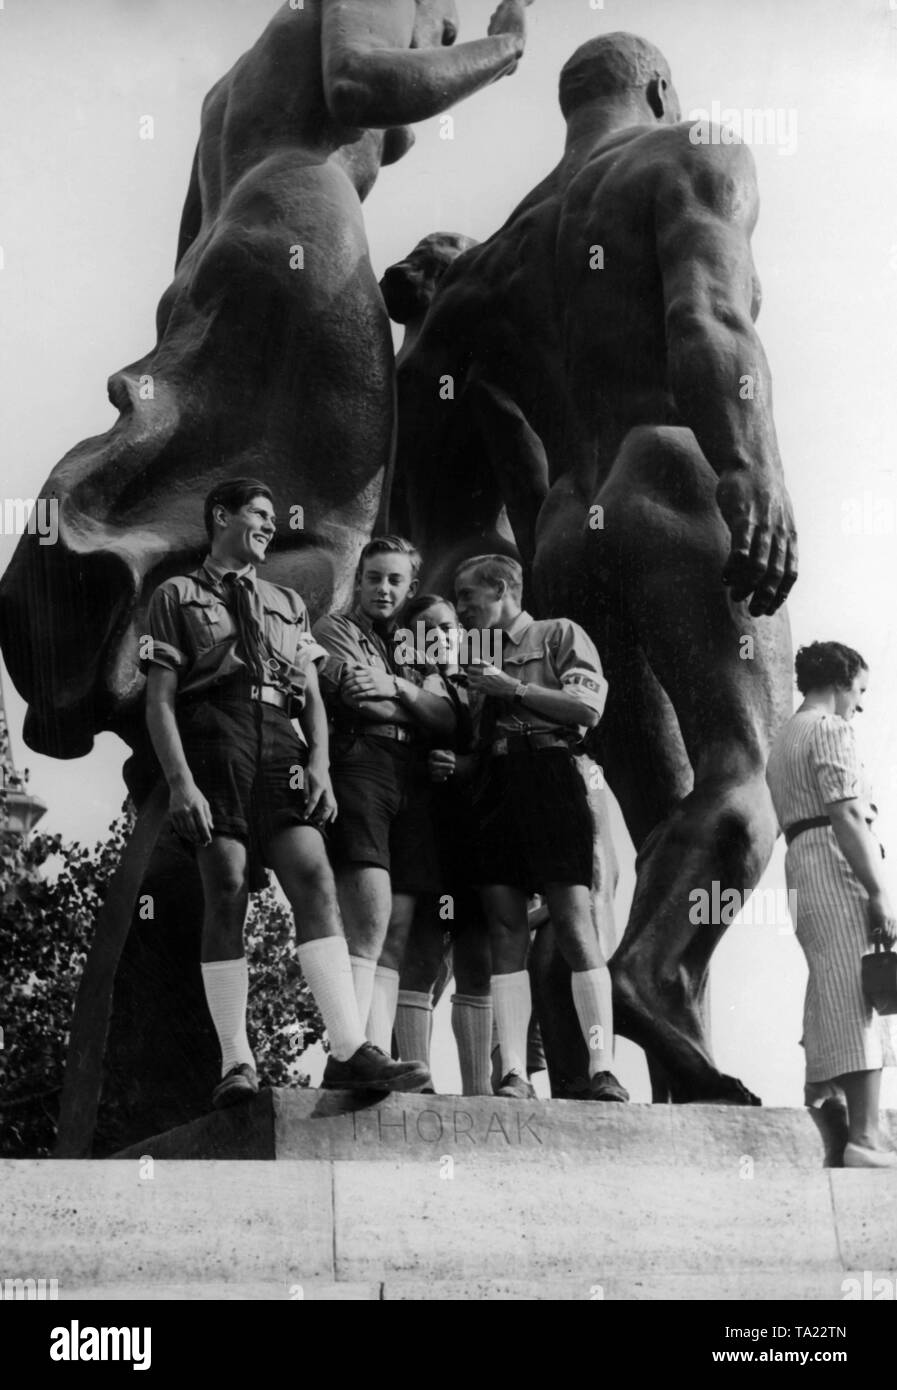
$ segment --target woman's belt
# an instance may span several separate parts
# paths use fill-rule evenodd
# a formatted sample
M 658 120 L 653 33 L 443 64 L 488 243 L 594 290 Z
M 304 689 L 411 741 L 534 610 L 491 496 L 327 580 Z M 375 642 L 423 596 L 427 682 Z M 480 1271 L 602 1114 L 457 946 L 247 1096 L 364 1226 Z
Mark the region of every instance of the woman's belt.
M 794 822 L 784 830 L 786 844 L 790 845 L 795 837 L 813 828 L 824 828 L 832 826 L 828 816 L 821 816 L 804 819 Z
M 784 830 L 786 845 L 790 846 L 795 837 L 813 828 L 831 828 L 831 821 L 829 817 L 823 816 L 804 819 L 794 822 Z M 886 856 L 884 847 L 879 841 L 879 847 L 883 860 Z

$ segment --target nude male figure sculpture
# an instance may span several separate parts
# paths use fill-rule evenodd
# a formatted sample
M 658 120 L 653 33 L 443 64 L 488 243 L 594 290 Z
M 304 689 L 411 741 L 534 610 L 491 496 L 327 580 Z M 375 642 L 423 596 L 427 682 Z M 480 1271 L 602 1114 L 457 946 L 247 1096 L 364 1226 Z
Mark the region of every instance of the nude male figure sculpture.
M 797 575 L 795 528 L 776 443 L 768 366 L 754 326 L 761 297 L 749 243 L 759 209 L 753 159 L 743 144 L 699 144 L 681 115 L 667 62 L 653 44 L 618 32 L 588 42 L 565 64 L 559 90 L 568 133 L 563 157 L 493 236 L 449 267 L 399 379 L 405 414 L 400 421 L 397 474 L 413 537 L 432 561 L 421 582 L 439 591 L 463 556 L 501 542 L 500 511 L 506 505 L 537 613 L 566 615 L 584 625 L 598 646 L 611 690 L 596 749 L 637 848 L 637 888 L 626 932 L 612 963 L 617 1028 L 648 1052 L 656 1099 L 755 1102 L 742 1083 L 719 1072 L 710 1053 L 704 1008 L 709 959 L 728 922 L 697 926 L 692 920 L 693 890 L 753 889 L 763 871 L 778 833 L 763 774 L 770 739 L 791 709 L 790 635 L 782 605 Z M 573 1078 L 579 1062 L 572 1054 L 563 1069 Z

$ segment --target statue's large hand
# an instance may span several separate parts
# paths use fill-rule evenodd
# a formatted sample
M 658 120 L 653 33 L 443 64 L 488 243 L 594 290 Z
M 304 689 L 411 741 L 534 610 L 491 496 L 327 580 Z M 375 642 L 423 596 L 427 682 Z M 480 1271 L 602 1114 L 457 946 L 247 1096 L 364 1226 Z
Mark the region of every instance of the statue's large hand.
M 749 611 L 753 616 L 772 615 L 785 601 L 798 576 L 797 539 L 790 498 L 781 480 L 767 475 L 758 476 L 739 471 L 721 475 L 716 494 L 718 505 L 731 534 L 731 548 L 722 578 L 730 588 L 732 601 L 742 602 L 752 595 Z
M 487 31 L 489 36 L 508 34 L 518 37 L 521 41 L 520 54 L 522 55 L 526 37 L 526 24 L 524 10 L 533 0 L 502 0 L 492 17 Z

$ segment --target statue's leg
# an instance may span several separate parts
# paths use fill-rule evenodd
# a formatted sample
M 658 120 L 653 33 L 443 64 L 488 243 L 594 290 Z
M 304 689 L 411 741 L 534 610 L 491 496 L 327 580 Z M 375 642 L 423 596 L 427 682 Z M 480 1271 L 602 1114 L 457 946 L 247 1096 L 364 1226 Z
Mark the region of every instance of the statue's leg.
M 787 616 L 753 620 L 744 604 L 733 605 L 720 578 L 730 541 L 715 504 L 716 478 L 688 430 L 635 430 L 627 439 L 600 496 L 607 520 L 611 558 L 619 576 L 629 625 L 675 712 L 694 775 L 694 787 L 639 847 L 636 892 L 627 928 L 613 964 L 619 1023 L 669 1071 L 673 1100 L 753 1100 L 738 1081 L 719 1075 L 710 1054 L 705 1019 L 705 996 L 710 958 L 732 915 L 718 909 L 723 892 L 735 888 L 742 902 L 759 881 L 776 839 L 777 826 L 764 774 L 771 736 L 791 709 L 791 654 Z
M 579 547 L 572 550 L 566 537 L 566 566 L 580 577 L 570 584 L 579 606 L 572 612 L 605 642 L 612 691 L 615 665 L 623 679 L 614 691 L 616 738 L 606 734 L 608 781 L 620 799 L 638 849 L 636 891 L 626 932 L 612 962 L 617 1029 L 640 1044 L 667 1074 L 672 1099 L 750 1102 L 754 1099 L 737 1080 L 720 1075 L 710 1054 L 704 1012 L 708 963 L 727 921 L 703 921 L 702 903 L 711 907 L 728 888 L 747 895 L 760 878 L 776 838 L 776 823 L 763 774 L 771 733 L 791 710 L 790 649 L 787 618 L 752 620 L 744 605 L 732 605 L 721 579 L 729 539 L 714 502 L 715 478 L 689 430 L 639 429 L 629 435 L 597 497 L 604 526 L 594 531 L 581 524 Z M 626 645 L 637 646 L 676 719 L 678 736 L 667 717 L 641 727 L 618 713 L 643 703 L 614 654 Z M 634 825 L 626 810 L 633 784 L 655 765 L 675 771 L 683 746 L 693 771 L 693 785 L 664 807 L 666 790 L 647 805 L 643 785 L 632 798 L 643 819 Z M 549 566 L 554 539 L 546 528 L 544 566 Z

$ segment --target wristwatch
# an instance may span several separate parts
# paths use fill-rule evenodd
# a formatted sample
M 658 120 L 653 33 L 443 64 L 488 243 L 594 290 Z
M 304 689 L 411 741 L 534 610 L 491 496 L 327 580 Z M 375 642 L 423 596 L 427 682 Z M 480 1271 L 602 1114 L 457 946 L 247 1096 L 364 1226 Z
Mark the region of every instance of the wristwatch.
M 522 681 L 518 681 L 515 688 L 512 699 L 513 703 L 518 705 L 522 705 L 526 694 L 528 690 L 528 685 Z

